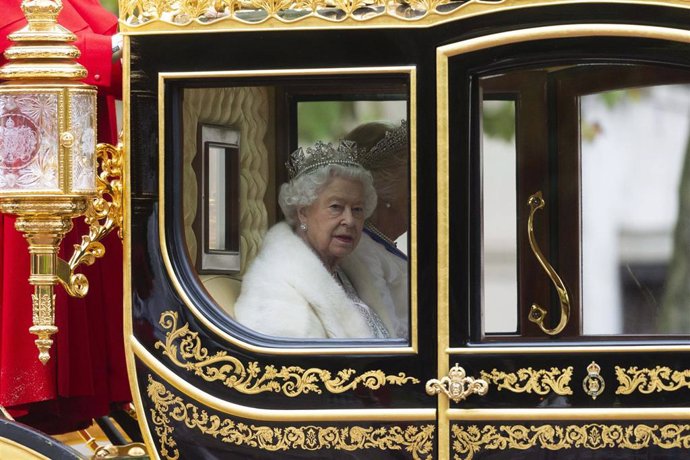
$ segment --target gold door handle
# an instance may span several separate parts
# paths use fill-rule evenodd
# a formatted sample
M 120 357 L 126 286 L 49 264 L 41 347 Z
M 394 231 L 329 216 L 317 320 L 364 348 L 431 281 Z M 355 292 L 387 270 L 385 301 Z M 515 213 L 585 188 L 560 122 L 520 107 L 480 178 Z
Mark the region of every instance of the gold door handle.
M 450 370 L 448 376 L 444 376 L 440 380 L 434 379 L 428 380 L 425 387 L 428 395 L 433 396 L 443 393 L 456 403 L 464 400 L 471 394 L 485 395 L 488 391 L 488 383 L 484 380 L 466 376 L 465 370 L 456 363 Z
M 570 312 L 570 302 L 568 292 L 563 282 L 558 274 L 545 258 L 538 245 L 535 238 L 533 225 L 535 212 L 544 207 L 545 202 L 542 196 L 542 192 L 539 191 L 529 197 L 528 204 L 530 207 L 530 212 L 528 220 L 528 237 L 530 246 L 535 256 L 540 264 L 546 272 L 558 293 L 561 310 L 560 320 L 557 326 L 552 329 L 545 327 L 544 323 L 548 314 L 547 310 L 535 303 L 531 307 L 529 315 L 529 320 L 539 326 L 543 332 L 549 335 L 555 335 L 563 331 L 569 320 Z

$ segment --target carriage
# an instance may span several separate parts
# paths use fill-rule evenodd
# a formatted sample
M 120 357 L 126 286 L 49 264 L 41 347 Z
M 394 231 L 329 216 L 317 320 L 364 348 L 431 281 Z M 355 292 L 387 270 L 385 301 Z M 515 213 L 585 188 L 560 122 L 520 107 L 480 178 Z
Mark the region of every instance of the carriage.
M 150 458 L 421 459 L 684 459 L 690 439 L 688 281 L 689 140 L 690 6 L 685 0 L 437 0 L 195 1 L 161 2 L 120 0 L 120 28 L 124 35 L 124 111 L 121 226 L 123 236 L 125 341 L 136 415 Z M 357 124 L 380 118 L 407 123 L 409 148 L 407 234 L 397 245 L 408 256 L 409 318 L 407 336 L 393 339 L 290 339 L 264 335 L 235 322 L 233 310 L 245 271 L 257 253 L 267 229 L 282 219 L 276 197 L 288 174 L 284 166 L 292 150 L 326 135 L 336 140 Z M 28 458 L 58 458 L 59 443 L 45 444 L 39 434 L 15 436 L 16 425 L 6 424 L 0 440 L 22 446 Z

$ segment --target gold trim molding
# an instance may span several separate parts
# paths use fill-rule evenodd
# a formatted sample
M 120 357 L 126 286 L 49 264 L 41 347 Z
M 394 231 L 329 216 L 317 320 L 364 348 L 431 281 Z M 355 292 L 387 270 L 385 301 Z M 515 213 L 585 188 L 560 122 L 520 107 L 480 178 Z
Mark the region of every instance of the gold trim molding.
M 654 446 L 664 449 L 682 448 L 690 443 L 690 425 L 684 424 L 650 425 L 644 424 L 630 425 L 587 423 L 589 424 L 560 426 L 556 425 L 485 425 L 480 427 L 476 425 L 462 426 L 455 424 L 451 425 L 451 440 L 454 460 L 470 460 L 482 450 L 508 450 L 512 449 L 522 451 L 536 447 L 552 451 L 577 448 L 591 450 L 598 450 L 606 448 L 617 449 L 639 450 Z
M 304 369 L 298 366 L 283 366 L 279 369 L 272 365 L 263 366 L 255 361 L 244 364 L 238 359 L 223 350 L 211 355 L 200 339 L 197 332 L 190 331 L 188 322 L 178 327 L 178 313 L 173 311 L 164 311 L 158 322 L 166 331 L 165 342 L 158 341 L 154 344 L 156 349 L 161 349 L 174 365 L 191 372 L 209 382 L 220 381 L 227 387 L 244 394 L 257 394 L 265 392 L 281 393 L 289 397 L 295 397 L 303 394 L 314 393 L 321 394 L 324 389 L 330 393 L 339 394 L 362 386 L 371 390 L 376 390 L 388 384 L 401 386 L 409 383 L 418 384 L 419 380 L 401 373 L 394 375 L 386 375 L 382 370 L 369 370 L 357 376 L 354 369 L 342 369 L 334 376 L 330 371 L 317 368 Z
M 504 389 L 516 393 L 534 393 L 540 395 L 546 395 L 551 392 L 560 395 L 572 395 L 573 392 L 569 385 L 573 374 L 573 366 L 561 369 L 552 366 L 551 370 L 526 368 L 520 369 L 515 372 L 507 373 L 494 368 L 491 372 L 481 371 L 481 378 L 491 384 L 496 385 L 496 389 L 500 391 Z
M 175 396 L 149 374 L 148 379 L 147 394 L 154 407 L 149 409 L 160 447 L 159 455 L 168 460 L 177 460 L 180 456 L 174 436 L 174 428 L 170 422 L 183 422 L 188 428 L 197 430 L 202 434 L 232 445 L 248 447 L 271 452 L 295 450 L 314 451 L 329 449 L 353 452 L 362 449 L 396 450 L 411 452 L 415 460 L 432 460 L 435 425 L 431 424 L 417 426 L 411 425 L 404 428 L 400 426 L 326 426 L 308 425 L 277 427 L 240 422 L 230 419 L 208 414 L 206 410 Z
M 315 24 L 325 25 L 347 23 L 351 25 L 358 25 L 385 20 L 387 24 L 396 23 L 403 25 L 421 21 L 431 16 L 446 16 L 452 13 L 472 7 L 483 6 L 483 0 L 470 0 L 466 2 L 457 2 L 449 0 L 253 0 L 183 0 L 172 2 L 165 0 L 119 0 L 120 20 L 130 27 L 136 27 L 155 22 L 176 26 L 194 26 L 198 28 L 208 28 L 222 24 L 226 28 L 260 27 L 270 23 L 280 26 Z M 497 3 L 506 3 L 508 0 L 497 0 Z
M 648 394 L 665 391 L 669 392 L 685 388 L 690 389 L 690 370 L 686 369 L 681 371 L 675 370 L 665 366 L 657 366 L 652 369 L 644 368 L 640 369 L 636 366 L 630 367 L 626 369 L 616 365 L 615 371 L 619 385 L 616 390 L 616 394 L 629 395 L 637 391 L 643 394 Z

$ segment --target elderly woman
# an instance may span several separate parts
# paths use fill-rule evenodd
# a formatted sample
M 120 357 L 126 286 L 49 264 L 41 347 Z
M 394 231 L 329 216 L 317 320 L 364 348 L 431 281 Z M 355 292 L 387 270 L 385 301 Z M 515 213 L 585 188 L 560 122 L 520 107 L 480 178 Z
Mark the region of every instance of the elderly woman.
M 377 310 L 381 310 L 381 306 L 369 303 L 358 294 L 360 287 L 372 282 L 367 273 L 345 272 L 340 263 L 355 250 L 360 240 L 365 219 L 371 215 L 377 201 L 371 174 L 357 162 L 359 151 L 355 143 L 344 141 L 337 145 L 318 143 L 314 147 L 294 152 L 288 165 L 291 181 L 282 185 L 278 201 L 286 219 L 272 227 L 265 236 L 262 247 L 243 279 L 242 290 L 235 307 L 235 318 L 247 327 L 267 335 L 282 337 L 311 338 L 386 338 L 390 336 L 389 329 Z
M 397 248 L 395 240 L 408 231 L 409 221 L 409 189 L 408 182 L 409 160 L 408 124 L 404 121 L 397 125 L 381 122 L 370 122 L 359 126 L 346 135 L 346 139 L 354 141 L 365 151 L 360 156 L 360 163 L 372 174 L 378 199 L 375 209 L 365 223 L 363 235 L 359 245 L 343 265 L 346 270 L 358 271 L 365 267 L 370 273 L 371 282 L 360 291 L 360 295 L 365 296 L 373 303 L 383 306 L 381 316 L 389 319 L 393 337 L 408 338 L 409 321 L 408 260 L 406 255 Z M 372 293 L 363 290 L 372 286 Z

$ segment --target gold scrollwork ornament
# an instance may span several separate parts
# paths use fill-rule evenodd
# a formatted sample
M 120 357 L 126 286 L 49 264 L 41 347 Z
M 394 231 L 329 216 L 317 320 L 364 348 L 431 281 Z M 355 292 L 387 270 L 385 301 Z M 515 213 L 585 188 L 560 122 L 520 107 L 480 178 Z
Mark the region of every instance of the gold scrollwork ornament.
M 583 389 L 594 401 L 598 396 L 602 394 L 605 388 L 605 382 L 603 378 L 600 374 L 601 367 L 593 361 L 587 367 L 588 374 L 583 381 Z
M 155 347 L 163 350 L 163 354 L 176 366 L 189 371 L 209 382 L 220 381 L 227 387 L 244 394 L 257 394 L 265 392 L 283 393 L 286 397 L 294 397 L 312 392 L 322 394 L 322 388 L 333 394 L 339 394 L 362 386 L 373 391 L 387 385 L 403 385 L 409 383 L 419 383 L 418 379 L 408 376 L 401 372 L 396 375 L 388 375 L 380 370 L 370 370 L 357 375 L 355 369 L 341 369 L 334 375 L 328 370 L 316 368 L 305 369 L 297 366 L 282 366 L 278 368 L 272 365 L 261 366 L 258 362 L 250 362 L 246 365 L 234 356 L 228 355 L 225 350 L 212 354 L 203 345 L 197 333 L 190 331 L 188 322 L 178 327 L 178 313 L 171 311 L 166 311 L 161 314 L 159 322 L 163 328 L 168 329 L 164 343 L 160 341 L 156 342 Z
M 678 370 L 673 370 L 666 366 L 657 366 L 651 369 L 647 368 L 630 367 L 626 369 L 616 365 L 615 370 L 619 385 L 616 390 L 616 394 L 621 394 L 628 395 L 638 391 L 643 394 L 650 394 L 656 392 L 669 391 L 676 391 L 680 389 L 686 389 L 690 388 L 690 369 Z
M 663 449 L 681 449 L 690 444 L 690 425 L 685 424 L 649 425 L 644 424 L 632 425 L 590 423 L 582 425 L 503 425 L 499 426 L 489 425 L 478 426 L 474 425 L 464 426 L 456 424 L 451 425 L 451 443 L 454 453 L 454 460 L 471 460 L 483 450 L 499 450 L 506 452 L 511 450 L 522 451 L 532 448 L 539 448 L 551 451 L 567 450 L 577 448 L 591 450 L 598 450 L 606 448 L 624 449 L 637 451 L 654 446 Z
M 466 376 L 465 370 L 456 363 L 449 371 L 448 376 L 444 376 L 439 380 L 434 378 L 426 382 L 426 391 L 428 395 L 433 396 L 443 393 L 456 403 L 463 401 L 469 396 L 473 394 L 484 395 L 488 392 L 488 383 L 484 380 Z
M 176 460 L 181 457 L 174 436 L 173 421 L 182 422 L 190 429 L 196 430 L 201 434 L 235 446 L 249 447 L 268 452 L 281 452 L 299 450 L 312 452 L 329 449 L 352 452 L 364 449 L 375 449 L 383 451 L 410 451 L 415 460 L 432 460 L 435 425 L 383 426 L 340 425 L 336 426 L 308 425 L 274 427 L 243 422 L 207 413 L 207 409 L 201 408 L 174 395 L 149 374 L 148 379 L 147 394 L 153 405 L 150 409 L 151 421 L 155 427 L 153 431 L 158 437 L 159 445 L 159 455 L 166 460 Z
M 481 371 L 481 378 L 489 383 L 494 383 L 499 391 L 504 389 L 516 393 L 534 393 L 540 395 L 545 395 L 552 392 L 558 395 L 572 395 L 573 392 L 569 385 L 573 372 L 573 367 L 568 367 L 564 369 L 560 369 L 554 367 L 549 370 L 543 369 L 534 369 L 530 368 L 520 369 L 516 372 L 512 373 L 508 373 L 494 369 L 491 372 Z

